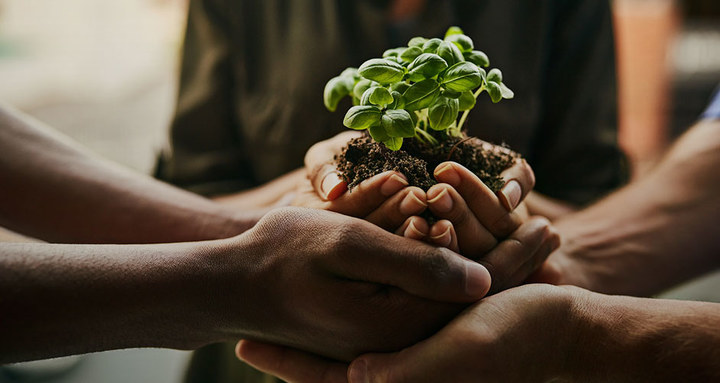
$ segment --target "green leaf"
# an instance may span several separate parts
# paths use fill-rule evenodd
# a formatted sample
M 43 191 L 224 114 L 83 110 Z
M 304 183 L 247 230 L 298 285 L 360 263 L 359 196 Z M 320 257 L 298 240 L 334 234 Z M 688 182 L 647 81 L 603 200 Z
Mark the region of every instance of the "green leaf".
M 487 75 L 487 81 L 493 81 L 491 82 L 501 83 L 503 78 L 502 74 L 500 70 L 496 68 L 495 68 L 491 70 L 490 70 Z
M 394 138 L 392 137 L 382 143 L 389 149 L 393 151 L 397 151 L 398 150 L 402 147 L 403 139 L 404 138 Z
M 485 87 L 493 103 L 498 103 L 501 99 L 502 101 L 502 92 L 498 84 L 494 82 L 490 81 L 488 81 Z
M 503 99 L 510 99 L 514 98 L 514 92 L 510 89 L 503 83 L 499 83 L 498 85 L 499 85 Z
M 417 47 L 422 49 L 423 45 L 427 42 L 427 39 L 422 37 L 413 37 L 408 43 L 408 47 Z
M 403 95 L 406 103 L 405 108 L 406 110 L 411 111 L 422 109 L 430 106 L 440 92 L 441 88 L 437 81 L 433 79 L 427 79 L 416 83 L 407 89 Z
M 475 64 L 468 62 L 461 62 L 448 69 L 439 80 L 443 86 L 447 89 L 458 92 L 463 92 L 477 88 L 482 83 L 483 78 L 479 68 Z
M 459 110 L 462 111 L 469 110 L 473 108 L 475 106 L 476 100 L 474 96 L 472 91 L 464 91 L 466 92 L 462 92 L 458 100 L 459 102 Z
M 441 95 L 449 98 L 453 98 L 458 99 L 461 95 L 463 93 L 459 92 L 456 92 L 451 90 L 445 89 L 442 93 Z
M 362 64 L 358 70 L 359 74 L 365 78 L 383 84 L 388 84 L 402 80 L 405 73 L 405 68 L 396 62 L 386 59 L 371 59 Z
M 393 48 L 385 51 L 384 51 L 382 56 L 383 58 L 396 57 L 406 48 Z
M 370 95 L 371 95 L 373 91 L 377 86 L 373 86 L 373 87 L 368 88 L 363 94 L 360 99 L 360 105 L 365 106 L 372 106 L 373 104 L 370 100 Z
M 484 52 L 476 50 L 471 51 L 463 53 L 465 60 L 473 63 L 480 67 L 488 67 L 490 64 L 488 56 Z
M 454 35 L 447 36 L 444 40 L 454 43 L 458 47 L 461 52 L 470 52 L 473 50 L 474 46 L 473 42 L 471 38 L 463 34 L 452 34 Z
M 438 55 L 431 53 L 423 53 L 416 58 L 408 67 L 409 79 L 416 82 L 428 78 L 432 78 L 448 67 L 447 63 Z
M 349 109 L 344 118 L 343 123 L 346 127 L 356 130 L 364 130 L 380 122 L 382 115 L 382 113 L 380 109 L 374 106 L 354 106 Z
M 425 43 L 422 48 L 424 53 L 436 53 L 438 48 L 443 41 L 440 39 L 436 38 L 432 38 Z
M 415 133 L 414 126 L 410 114 L 406 110 L 400 109 L 398 110 L 386 110 L 383 114 L 381 121 L 383 127 L 390 137 L 413 137 Z
M 400 59 L 404 62 L 411 62 L 417 57 L 421 54 L 423 53 L 421 48 L 416 46 L 412 46 L 404 50 L 400 55 Z
M 359 80 L 360 78 L 357 68 L 352 67 L 348 67 L 339 75 L 342 77 L 344 76 L 351 77 L 355 80 Z
M 387 106 L 388 109 L 403 109 L 405 106 L 405 101 L 403 96 L 400 92 L 393 90 L 391 94 L 393 98 L 393 102 L 388 105 Z
M 354 84 L 352 77 L 346 76 L 337 76 L 328 81 L 324 89 L 323 97 L 324 103 L 327 109 L 334 112 L 336 110 L 337 106 L 341 99 L 349 94 Z
M 456 121 L 459 111 L 459 103 L 457 99 L 453 99 L 442 96 L 440 96 L 435 101 L 428 109 L 428 115 L 430 122 L 430 127 L 435 130 L 441 131 L 446 129 Z
M 382 125 L 374 125 L 369 128 L 369 132 L 371 136 L 375 141 L 379 142 L 383 142 L 389 139 L 390 137 L 387 133 L 385 129 Z
M 356 98 L 361 99 L 365 91 L 374 85 L 375 85 L 373 81 L 365 79 L 362 79 L 356 83 L 353 90 L 353 94 Z
M 464 58 L 461 51 L 459 49 L 453 42 L 443 41 L 439 46 L 437 50 L 437 54 L 445 60 L 448 66 L 452 66 L 459 62 L 463 62 Z
M 401 93 L 401 94 L 405 92 L 410 86 L 411 85 L 405 82 L 398 82 L 393 84 L 390 87 L 390 89 Z
M 446 39 L 451 36 L 454 35 L 460 34 L 464 34 L 463 30 L 459 27 L 455 26 L 452 26 L 448 28 L 444 37 Z
M 417 126 L 418 124 L 418 117 L 416 112 L 412 111 L 408 111 L 409 114 L 412 120 L 413 126 Z
M 381 87 L 373 87 L 366 92 L 370 92 L 369 99 L 370 103 L 380 106 L 384 106 L 393 102 L 393 98 L 390 92 L 387 88 Z

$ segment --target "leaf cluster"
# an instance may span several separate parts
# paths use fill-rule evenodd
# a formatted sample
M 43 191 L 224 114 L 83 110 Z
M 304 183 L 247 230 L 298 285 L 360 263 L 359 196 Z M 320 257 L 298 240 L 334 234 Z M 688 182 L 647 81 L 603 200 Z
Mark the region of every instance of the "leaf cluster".
M 357 68 L 347 68 L 340 75 L 329 80 L 324 89 L 324 103 L 328 110 L 335 111 L 340 101 L 347 96 L 352 98 L 353 105 L 347 112 L 343 122 L 346 127 L 357 130 L 368 130 L 374 140 L 382 143 L 391 150 L 400 150 L 404 138 L 415 137 L 421 141 L 437 145 L 436 139 L 427 130 L 444 131 L 449 136 L 458 136 L 467 114 L 475 105 L 477 98 L 484 90 L 493 102 L 513 98 L 514 94 L 503 82 L 502 72 L 498 69 L 486 70 L 490 63 L 488 56 L 475 48 L 472 40 L 459 27 L 449 27 L 444 39 L 415 37 L 410 40 L 407 46 L 385 50 L 381 58 L 370 59 Z M 464 112 L 459 123 L 458 118 L 460 112 Z

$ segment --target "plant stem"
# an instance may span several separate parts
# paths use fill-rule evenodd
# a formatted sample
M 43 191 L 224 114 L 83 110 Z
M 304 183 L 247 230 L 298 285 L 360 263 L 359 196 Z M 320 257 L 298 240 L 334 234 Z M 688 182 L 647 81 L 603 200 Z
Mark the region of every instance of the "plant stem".
M 462 115 L 459 123 L 457 127 L 457 131 L 461 131 L 462 127 L 464 124 L 470 111 L 473 108 L 466 110 L 465 110 Z M 480 93 L 485 89 L 484 85 L 482 85 L 473 95 L 476 101 Z
M 425 141 L 429 142 L 432 146 L 437 146 L 439 143 L 434 137 L 422 129 L 416 127 L 415 130 L 416 136 L 422 140 L 420 141 Z

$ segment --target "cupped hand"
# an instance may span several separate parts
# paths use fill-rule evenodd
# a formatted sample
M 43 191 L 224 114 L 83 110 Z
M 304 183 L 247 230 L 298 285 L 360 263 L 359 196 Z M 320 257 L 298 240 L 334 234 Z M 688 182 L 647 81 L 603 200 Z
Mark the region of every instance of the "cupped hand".
M 484 267 L 448 250 L 395 235 L 363 220 L 320 210 L 295 208 L 283 208 L 268 213 L 255 227 L 242 235 L 226 241 L 218 259 L 225 276 L 209 283 L 217 283 L 219 307 L 236 308 L 223 317 L 222 328 L 240 329 L 231 336 L 261 340 L 298 348 L 334 358 L 346 360 L 370 350 L 396 350 L 413 343 L 433 333 L 460 311 L 468 303 L 476 301 L 486 294 L 490 286 L 490 276 Z

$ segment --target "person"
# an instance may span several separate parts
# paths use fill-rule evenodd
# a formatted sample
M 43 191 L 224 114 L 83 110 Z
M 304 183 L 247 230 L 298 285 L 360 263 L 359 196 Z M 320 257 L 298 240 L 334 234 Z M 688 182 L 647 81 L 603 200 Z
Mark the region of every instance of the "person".
M 406 346 L 436 330 L 468 304 L 484 296 L 492 286 L 488 267 L 497 277 L 524 278 L 534 270 L 521 267 L 542 262 L 558 241 L 545 220 L 537 219 L 518 226 L 506 241 L 524 246 L 498 246 L 478 264 L 447 249 L 395 235 L 379 226 L 396 227 L 414 218 L 413 191 L 397 172 L 383 173 L 362 183 L 363 193 L 349 193 L 329 201 L 304 197 L 304 206 L 317 205 L 315 209 L 291 207 L 239 211 L 124 169 L 85 150 L 66 137 L 11 108 L 0 106 L 0 223 L 11 230 L 52 243 L 0 243 L 0 310 L 2 314 L 0 363 L 128 347 L 163 347 L 193 349 L 211 343 L 248 338 L 275 342 L 347 360 L 366 350 L 390 350 Z M 508 171 L 521 175 L 531 170 L 520 161 Z M 319 147 L 307 157 L 327 161 Z M 509 211 L 497 202 L 490 209 Z M 362 220 L 331 211 L 357 214 Z M 516 179 L 532 181 L 527 174 Z M 471 177 L 463 182 L 480 182 Z
M 349 366 L 290 349 L 243 340 L 237 347 L 238 356 L 259 368 L 295 383 L 310 382 L 485 382 L 604 381 L 707 382 L 720 380 L 720 304 L 713 303 L 644 298 L 691 278 L 720 269 L 720 224 L 720 179 L 716 170 L 720 164 L 720 89 L 699 122 L 680 138 L 651 173 L 581 212 L 557 221 L 557 227 L 563 237 L 563 244 L 547 261 L 552 265 L 535 278 L 566 286 L 532 284 L 513 288 L 484 299 L 467 310 L 433 337 L 396 353 L 363 355 Z M 605 294 L 624 294 L 638 297 Z
M 554 219 L 604 195 L 626 182 L 625 160 L 616 140 L 616 94 L 612 21 L 609 3 L 586 0 L 570 2 L 543 2 L 516 0 L 465 1 L 377 0 L 342 1 L 334 0 L 297 0 L 293 2 L 192 0 L 189 5 L 178 100 L 170 134 L 170 145 L 158 158 L 156 177 L 205 196 L 216 196 L 230 207 L 244 208 L 244 201 L 268 205 L 282 201 L 303 172 L 292 171 L 302 165 L 305 151 L 316 142 L 327 139 L 342 129 L 342 113 L 328 113 L 320 100 L 325 82 L 345 68 L 379 55 L 387 48 L 405 45 L 412 36 L 439 37 L 450 25 L 459 25 L 503 71 L 507 84 L 515 90 L 516 99 L 496 105 L 479 102 L 468 120 L 468 133 L 494 143 L 504 142 L 528 159 L 537 176 L 536 192 L 529 193 L 526 204 L 531 213 Z M 194 354 L 187 382 L 273 381 L 241 366 L 232 355 L 233 345 L 212 345 Z M 232 194 L 241 191 L 238 201 Z

